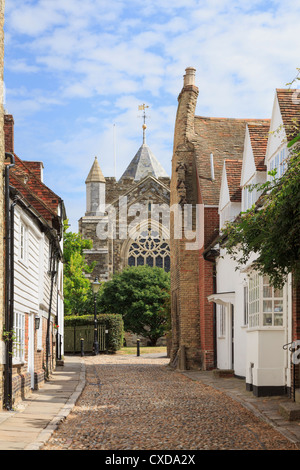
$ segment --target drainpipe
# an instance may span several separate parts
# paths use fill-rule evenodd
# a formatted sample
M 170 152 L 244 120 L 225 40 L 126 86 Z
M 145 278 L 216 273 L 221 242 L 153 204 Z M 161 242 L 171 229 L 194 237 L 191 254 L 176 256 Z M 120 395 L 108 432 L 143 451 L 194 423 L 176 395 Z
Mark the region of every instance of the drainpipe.
M 13 221 L 9 220 L 11 219 L 9 198 L 9 174 L 10 168 L 14 167 L 15 163 L 15 159 L 13 153 L 5 153 L 5 157 L 10 158 L 11 163 L 5 166 L 5 329 L 8 335 L 5 342 L 5 365 L 4 388 L 4 404 L 7 410 L 12 410 L 12 350 L 13 310 L 13 297 L 12 299 L 13 291 L 13 242 Z
M 47 381 L 49 378 L 49 363 L 50 343 L 50 321 L 51 317 L 52 303 L 54 284 L 54 280 L 56 273 L 55 267 L 56 261 L 56 253 L 54 253 L 54 247 L 51 247 L 52 252 L 51 255 L 50 271 L 51 279 L 50 297 L 49 302 L 49 308 L 47 322 L 46 344 L 46 377 Z

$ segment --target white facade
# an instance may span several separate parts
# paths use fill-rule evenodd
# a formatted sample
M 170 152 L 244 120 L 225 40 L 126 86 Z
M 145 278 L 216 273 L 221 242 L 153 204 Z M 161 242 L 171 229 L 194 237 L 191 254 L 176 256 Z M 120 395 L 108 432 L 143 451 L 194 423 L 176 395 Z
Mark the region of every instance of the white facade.
M 220 248 L 220 254 L 216 260 L 216 277 L 217 293 L 210 296 L 209 300 L 216 303 L 216 313 L 217 369 L 232 369 L 237 376 L 245 377 L 247 389 L 252 390 L 257 395 L 264 395 L 285 393 L 286 387 L 290 387 L 290 352 L 282 347 L 291 341 L 292 311 L 292 300 L 291 277 L 281 292 L 269 286 L 267 279 L 257 275 L 251 268 L 254 258 L 242 269 L 238 269 L 235 261 L 226 254 L 226 249 Z M 251 140 L 248 128 L 246 129 L 243 161 L 240 184 L 242 194 L 240 204 L 232 203 L 229 196 L 226 167 L 224 163 L 219 207 L 220 223 L 220 232 L 225 221 L 232 221 L 239 212 L 249 210 L 257 200 L 259 196 L 256 190 L 249 192 L 249 185 L 265 182 L 268 177 L 267 172 L 277 167 L 277 175 L 281 176 L 284 170 L 284 160 L 287 155 L 287 148 L 284 140 L 285 136 L 277 95 L 275 95 L 273 110 L 266 153 L 264 163 L 268 171 L 257 171 Z M 280 128 L 279 133 L 274 131 Z
M 49 330 L 50 343 L 51 347 L 50 358 L 53 353 L 53 343 L 57 344 L 58 338 L 63 337 L 64 312 L 63 301 L 63 264 L 61 258 L 55 266 L 56 272 L 52 279 L 50 271 L 50 239 L 47 235 L 47 224 L 41 225 L 41 217 L 32 210 L 28 210 L 21 205 L 17 203 L 14 212 L 14 261 L 13 266 L 14 288 L 13 302 L 14 306 L 14 331 L 15 335 L 13 347 L 13 355 L 12 362 L 14 366 L 19 365 L 25 373 L 30 375 L 31 388 L 34 389 L 36 385 L 36 374 L 41 372 L 45 366 L 46 346 L 45 340 L 47 335 L 49 313 L 50 313 Z M 39 329 L 36 321 L 39 317 Z M 60 244 L 60 251 L 63 243 L 61 239 Z M 63 340 L 61 353 L 63 356 Z M 50 360 L 53 364 L 53 356 Z

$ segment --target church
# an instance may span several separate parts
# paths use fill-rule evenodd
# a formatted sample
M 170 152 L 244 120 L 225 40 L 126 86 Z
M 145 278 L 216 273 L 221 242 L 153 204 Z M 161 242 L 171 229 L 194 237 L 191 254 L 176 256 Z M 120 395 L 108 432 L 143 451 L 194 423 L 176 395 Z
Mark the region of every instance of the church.
M 95 158 L 85 182 L 86 186 L 86 213 L 79 221 L 79 232 L 84 239 L 89 239 L 93 241 L 93 248 L 84 252 L 87 263 L 97 262 L 91 277 L 97 277 L 100 282 L 108 281 L 114 273 L 119 272 L 127 266 L 156 266 L 170 272 L 169 223 L 170 178 L 155 156 L 146 142 L 146 127 L 144 118 L 142 144 L 119 180 L 114 177 L 108 176 L 104 177 L 97 156 Z

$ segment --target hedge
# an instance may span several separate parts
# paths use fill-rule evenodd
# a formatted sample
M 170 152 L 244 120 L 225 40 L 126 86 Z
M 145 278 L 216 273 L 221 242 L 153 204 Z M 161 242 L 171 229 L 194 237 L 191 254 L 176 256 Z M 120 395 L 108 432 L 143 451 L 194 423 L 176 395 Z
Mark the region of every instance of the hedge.
M 107 343 L 106 344 L 107 351 L 110 353 L 114 353 L 123 347 L 124 325 L 122 316 L 119 314 L 97 314 L 97 321 L 99 325 L 104 325 L 106 330 L 108 331 L 106 338 Z M 83 326 L 94 325 L 94 315 L 83 315 L 81 316 L 69 315 L 64 317 L 64 324 L 66 327 L 79 326 Z

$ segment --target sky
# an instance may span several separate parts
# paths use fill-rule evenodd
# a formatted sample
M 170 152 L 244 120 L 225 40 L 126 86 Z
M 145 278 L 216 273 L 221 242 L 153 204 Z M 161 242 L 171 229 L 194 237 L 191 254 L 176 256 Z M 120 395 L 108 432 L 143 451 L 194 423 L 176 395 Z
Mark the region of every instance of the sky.
M 15 125 L 15 153 L 24 160 L 42 161 L 44 165 L 44 182 L 64 200 L 71 231 L 78 232 L 78 220 L 84 215 L 86 208 L 85 180 L 96 155 L 104 175 L 120 177 L 142 144 L 143 113 L 137 107 L 146 104 L 147 144 L 170 176 L 174 130 L 178 96 L 182 88 L 185 69 L 190 66 L 196 68 L 196 82 L 199 92 L 196 114 L 203 116 L 246 118 L 271 118 L 275 88 L 284 88 L 298 73 L 300 44 L 299 26 L 300 14 L 300 2 L 292 0 L 261 1 L 257 0 L 112 0 L 5 0 L 5 60 L 4 64 L 5 108 L 7 113 L 13 114 Z

